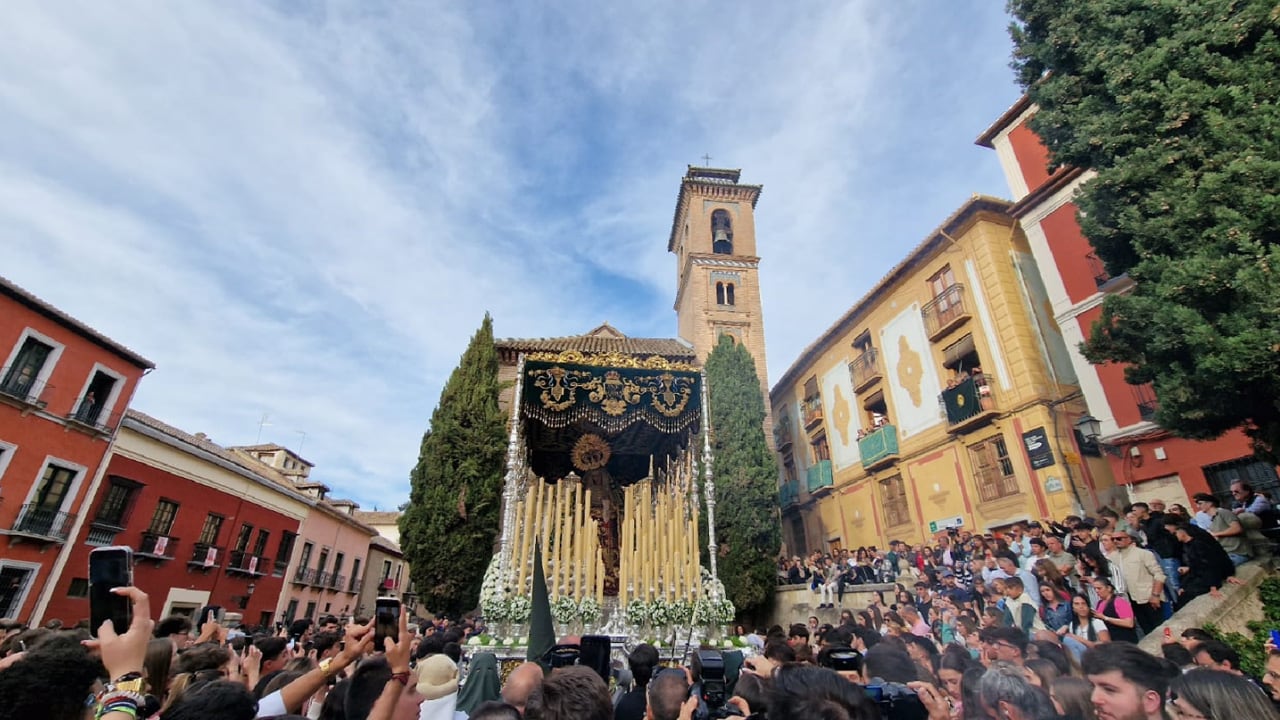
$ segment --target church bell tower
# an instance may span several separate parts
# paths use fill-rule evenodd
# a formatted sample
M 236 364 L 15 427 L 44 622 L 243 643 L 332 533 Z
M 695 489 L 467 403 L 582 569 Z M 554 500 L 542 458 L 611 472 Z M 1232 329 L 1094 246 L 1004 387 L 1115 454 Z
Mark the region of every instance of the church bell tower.
M 677 313 L 679 336 L 693 345 L 699 362 L 703 362 L 722 336 L 727 335 L 750 351 L 760 380 L 766 413 L 765 432 L 769 447 L 773 449 L 773 442 L 761 298 L 758 277 L 759 259 L 756 246 L 754 210 L 763 186 L 740 184 L 740 170 L 721 169 L 690 166 L 681 183 L 668 248 L 677 257 L 677 293 L 674 306 Z

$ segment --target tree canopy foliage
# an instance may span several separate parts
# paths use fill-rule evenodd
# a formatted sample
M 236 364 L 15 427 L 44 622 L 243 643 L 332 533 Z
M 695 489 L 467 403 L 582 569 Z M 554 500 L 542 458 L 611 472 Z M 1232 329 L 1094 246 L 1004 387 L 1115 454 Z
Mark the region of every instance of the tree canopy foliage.
M 727 336 L 723 336 L 708 357 L 705 366 L 710 404 L 709 413 L 714 456 L 713 467 L 717 501 L 716 530 L 719 548 L 718 574 L 725 586 L 728 597 L 743 615 L 756 615 L 770 604 L 775 586 L 776 559 L 780 551 L 781 535 L 776 491 L 777 468 L 766 442 L 763 426 L 765 415 L 764 398 L 751 355 Z
M 419 461 L 411 473 L 411 497 L 400 520 L 401 546 L 423 605 L 430 611 L 458 613 L 476 608 L 483 576 L 490 561 L 499 529 L 505 450 L 505 419 L 498 406 L 498 359 L 490 318 L 487 314 L 445 386 L 421 445 Z
M 1280 183 L 1280 7 L 1271 0 L 1094 0 L 1090 2 L 1010 0 L 1015 71 L 1038 111 L 1029 123 L 1049 149 L 1053 164 L 1096 170 L 1077 198 L 1081 228 L 1114 277 L 1126 272 L 1135 284 L 1130 292 L 1109 295 L 1083 351 L 1091 362 L 1126 362 L 1129 383 L 1153 383 L 1161 405 L 1155 420 L 1177 435 L 1205 440 L 1242 426 L 1259 450 L 1272 455 L 1280 445 Z

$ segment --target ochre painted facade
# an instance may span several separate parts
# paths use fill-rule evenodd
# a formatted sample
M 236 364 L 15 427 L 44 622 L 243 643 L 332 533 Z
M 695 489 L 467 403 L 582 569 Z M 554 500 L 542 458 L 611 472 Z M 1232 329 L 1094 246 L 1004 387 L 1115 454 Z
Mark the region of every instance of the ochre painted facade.
M 1002 527 L 1019 520 L 1058 517 L 1109 502 L 1114 484 L 1104 461 L 1081 453 L 1073 425 L 1084 409 L 1062 337 L 1055 323 L 1027 241 L 1003 200 L 976 196 L 960 208 L 803 353 L 770 392 L 780 467 L 784 535 L 789 551 L 884 545 L 891 539 L 921 542 L 952 525 L 981 530 Z

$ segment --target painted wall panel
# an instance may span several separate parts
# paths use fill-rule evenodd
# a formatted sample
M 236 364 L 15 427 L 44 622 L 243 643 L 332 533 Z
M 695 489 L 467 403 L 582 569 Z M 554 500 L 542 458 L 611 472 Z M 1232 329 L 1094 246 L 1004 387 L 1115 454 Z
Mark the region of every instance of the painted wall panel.
M 937 401 L 942 388 L 931 355 L 919 305 L 913 303 L 881 329 L 881 348 L 885 358 L 885 381 L 893 398 L 896 417 L 892 418 L 904 438 L 921 432 L 939 424 L 944 420 Z

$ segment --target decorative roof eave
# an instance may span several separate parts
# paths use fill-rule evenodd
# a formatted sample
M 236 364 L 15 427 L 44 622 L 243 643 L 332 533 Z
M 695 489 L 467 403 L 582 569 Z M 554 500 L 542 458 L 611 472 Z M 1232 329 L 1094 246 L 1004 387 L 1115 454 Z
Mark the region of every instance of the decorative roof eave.
M 98 345 L 114 353 L 138 367 L 145 370 L 155 369 L 154 363 L 123 345 L 111 339 L 27 291 L 0 275 L 0 295 L 7 296 L 37 313 L 67 328 Z
M 1028 95 L 1024 94 L 981 134 L 975 141 L 977 145 L 993 149 L 994 138 L 998 135 L 1033 105 Z
M 695 186 L 709 194 L 716 197 L 748 200 L 755 207 L 763 189 L 763 185 L 738 184 L 735 179 L 740 176 L 740 170 L 726 170 L 688 166 L 688 172 L 682 180 L 675 207 L 668 245 L 668 252 L 673 251 L 679 226 L 679 219 L 688 200 L 688 190 Z M 735 181 L 731 184 L 726 182 L 717 182 L 690 176 L 696 171 L 730 173 Z
M 800 370 L 808 368 L 819 355 L 829 349 L 837 338 L 849 330 L 866 311 L 875 302 L 909 271 L 931 258 L 936 250 L 951 240 L 946 236 L 952 236 L 982 212 L 995 213 L 1007 217 L 1012 203 L 1008 200 L 979 194 L 975 194 L 934 230 L 901 261 L 896 265 L 869 291 L 814 341 L 806 347 L 769 391 L 771 401 L 779 390 L 793 383 Z
M 1045 182 L 1012 205 L 1008 211 L 1010 215 L 1021 220 L 1034 209 L 1069 185 L 1086 172 L 1083 168 L 1067 167 L 1057 169 Z

